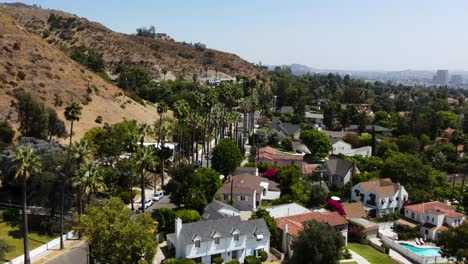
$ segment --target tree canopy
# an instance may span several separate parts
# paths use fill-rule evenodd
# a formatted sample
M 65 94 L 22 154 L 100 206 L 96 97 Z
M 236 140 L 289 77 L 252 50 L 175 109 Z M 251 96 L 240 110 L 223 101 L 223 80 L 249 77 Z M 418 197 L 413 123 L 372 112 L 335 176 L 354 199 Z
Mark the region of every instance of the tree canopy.
M 85 214 L 79 217 L 77 229 L 85 235 L 86 241 L 89 245 L 90 256 L 100 263 L 136 263 L 143 258 L 149 263 L 152 263 L 154 256 L 156 252 L 158 243 L 156 238 L 158 223 L 152 219 L 149 213 L 144 213 L 133 217 L 131 210 L 127 208 L 119 198 L 111 198 L 98 203 L 100 204 L 88 206 Z
M 299 236 L 293 240 L 292 247 L 294 253 L 291 259 L 291 263 L 299 264 L 318 263 L 332 264 L 337 263 L 340 257 L 342 247 L 344 246 L 344 239 L 339 231 L 325 223 L 321 223 L 314 220 L 304 223 L 303 230 L 299 231 Z
M 331 151 L 332 147 L 327 135 L 323 132 L 316 130 L 306 130 L 301 133 L 300 137 L 301 141 L 305 144 L 311 153 L 312 156 L 318 158 L 323 158 L 327 156 L 330 151 Z
M 234 142 L 230 139 L 226 138 L 221 140 L 213 149 L 212 168 L 225 176 L 227 176 L 233 172 L 240 164 L 243 158 L 243 156 L 240 150 Z
M 465 221 L 457 227 L 453 227 L 446 230 L 440 233 L 436 241 L 436 245 L 440 247 L 441 249 L 442 256 L 448 258 L 455 258 L 457 263 L 468 259 L 468 222 Z

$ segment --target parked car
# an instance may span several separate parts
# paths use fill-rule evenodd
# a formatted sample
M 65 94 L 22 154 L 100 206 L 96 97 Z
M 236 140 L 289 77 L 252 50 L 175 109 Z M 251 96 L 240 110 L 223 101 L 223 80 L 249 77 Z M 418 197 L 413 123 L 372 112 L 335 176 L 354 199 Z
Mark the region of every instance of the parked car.
M 152 199 L 147 199 L 144 206 L 145 206 L 145 209 L 151 206 L 153 203 Z
M 157 192 L 153 195 L 152 199 L 153 201 L 157 201 L 161 200 L 164 196 L 164 193 L 162 192 Z

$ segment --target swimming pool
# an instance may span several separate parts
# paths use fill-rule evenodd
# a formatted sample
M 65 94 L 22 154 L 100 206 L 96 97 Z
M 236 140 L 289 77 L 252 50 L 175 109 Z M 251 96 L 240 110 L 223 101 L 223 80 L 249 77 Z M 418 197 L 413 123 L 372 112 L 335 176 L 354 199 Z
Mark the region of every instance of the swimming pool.
M 400 245 L 414 252 L 419 255 L 424 256 L 440 256 L 440 249 L 436 247 L 432 248 L 422 248 L 416 247 L 412 245 L 404 243 L 400 243 Z

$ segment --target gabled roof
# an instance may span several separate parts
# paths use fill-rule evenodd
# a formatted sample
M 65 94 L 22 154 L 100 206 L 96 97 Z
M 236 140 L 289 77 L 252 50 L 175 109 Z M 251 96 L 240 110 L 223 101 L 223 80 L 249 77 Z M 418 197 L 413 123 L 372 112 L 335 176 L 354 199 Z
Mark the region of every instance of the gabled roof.
M 213 220 L 202 221 L 183 224 L 182 227 L 179 239 L 183 239 L 183 245 L 193 244 L 195 236 L 199 237 L 201 242 L 213 240 L 213 234 L 220 235 L 216 237 L 224 238 L 233 236 L 234 231 L 238 230 L 239 235 L 247 235 L 248 238 L 255 238 L 256 235 L 262 235 L 268 240 L 270 236 L 270 232 L 263 218 L 245 221 L 241 221 L 240 216 L 233 216 L 235 217 L 230 217 Z M 171 237 L 175 237 L 175 233 L 169 234 Z
M 327 134 L 329 138 L 338 138 L 340 139 L 346 136 L 347 133 L 351 133 L 349 132 L 335 131 L 331 131 L 325 130 L 323 132 Z
M 279 117 L 273 117 L 272 120 L 267 126 L 270 130 L 275 130 L 279 132 L 281 132 L 287 135 L 292 135 L 298 132 L 300 132 L 300 125 L 296 125 L 291 123 L 283 123 L 280 119 Z
M 381 197 L 383 197 L 394 196 L 398 190 L 399 190 L 400 186 L 398 183 L 394 183 L 388 178 L 382 179 L 374 178 L 366 182 L 362 182 L 356 185 L 360 185 L 361 187 L 366 193 L 372 190 Z
M 288 234 L 293 236 L 297 236 L 300 231 L 303 227 L 303 224 L 308 221 L 315 220 L 319 222 L 323 222 L 333 227 L 343 225 L 347 225 L 347 222 L 343 216 L 336 212 L 321 213 L 319 212 L 312 212 L 286 217 L 282 217 L 275 219 L 276 225 L 277 223 L 278 228 L 283 229 L 284 224 L 288 224 Z
M 228 204 L 221 202 L 217 200 L 213 200 L 213 201 L 206 205 L 203 211 L 203 215 L 201 217 L 202 220 L 211 220 L 223 218 L 227 217 L 238 216 L 240 215 L 240 211 Z
M 325 160 L 325 165 L 328 169 L 331 175 L 336 175 L 342 178 L 344 178 L 348 172 L 353 167 L 353 163 L 342 159 L 337 158 L 333 158 L 326 161 Z
M 450 218 L 456 218 L 465 216 L 464 214 L 457 212 L 454 208 L 447 204 L 438 201 L 435 201 L 431 202 L 417 204 L 405 206 L 405 209 L 409 209 L 416 212 L 421 213 L 426 213 L 431 211 L 435 213 L 438 213 L 443 214 Z
M 342 204 L 343 207 L 348 218 L 363 218 L 367 217 L 367 213 L 366 213 L 364 208 L 361 202 L 354 202 L 352 203 L 346 203 Z
M 256 193 L 261 193 L 264 188 L 259 184 L 262 182 L 269 182 L 268 179 L 262 177 L 244 173 L 237 175 L 231 177 L 231 180 L 225 183 L 223 185 L 221 188 L 221 193 L 226 194 L 231 194 L 231 182 L 232 180 L 232 188 L 233 194 L 238 195 L 253 195 L 256 190 Z

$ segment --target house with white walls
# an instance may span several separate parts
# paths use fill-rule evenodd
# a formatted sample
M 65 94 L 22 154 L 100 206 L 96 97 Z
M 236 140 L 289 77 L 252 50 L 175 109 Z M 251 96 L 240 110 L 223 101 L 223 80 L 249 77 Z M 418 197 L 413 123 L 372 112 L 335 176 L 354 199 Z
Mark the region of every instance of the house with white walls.
M 393 183 L 389 178 L 381 179 L 374 178 L 366 182 L 362 182 L 353 186 L 351 190 L 351 200 L 356 202 L 360 201 L 363 205 L 367 213 L 372 216 L 379 216 L 383 214 L 396 212 L 400 210 L 408 199 L 408 193 L 404 187 L 398 183 Z
M 466 219 L 466 215 L 456 211 L 455 209 L 448 204 L 437 201 L 404 206 L 404 217 L 419 224 L 420 224 L 420 236 L 430 240 L 435 240 L 438 233 L 451 227 L 455 227 L 463 223 Z
M 222 218 L 214 220 L 209 220 L 183 224 L 180 219 L 175 219 L 175 233 L 167 235 L 168 246 L 175 249 L 175 257 L 178 259 L 191 259 L 198 263 L 211 264 L 216 257 L 222 257 L 225 262 L 236 259 L 243 263 L 246 256 L 260 256 L 260 251 L 270 252 L 270 233 L 264 219 L 258 219 L 243 221 L 237 216 L 234 217 Z
M 347 156 L 353 156 L 360 155 L 364 157 L 370 157 L 372 154 L 372 147 L 370 146 L 366 146 L 358 148 L 353 149 L 351 145 L 351 144 L 348 143 L 340 139 L 341 140 L 339 140 L 332 144 L 332 149 L 331 154 L 339 155 L 340 154 Z
M 234 176 L 231 176 L 229 181 L 223 184 L 219 192 L 221 193 L 224 201 L 233 201 L 232 206 L 242 211 L 254 211 L 259 206 L 260 206 L 263 200 L 274 200 L 279 198 L 281 193 L 277 183 L 266 178 L 246 173 L 242 173 Z

